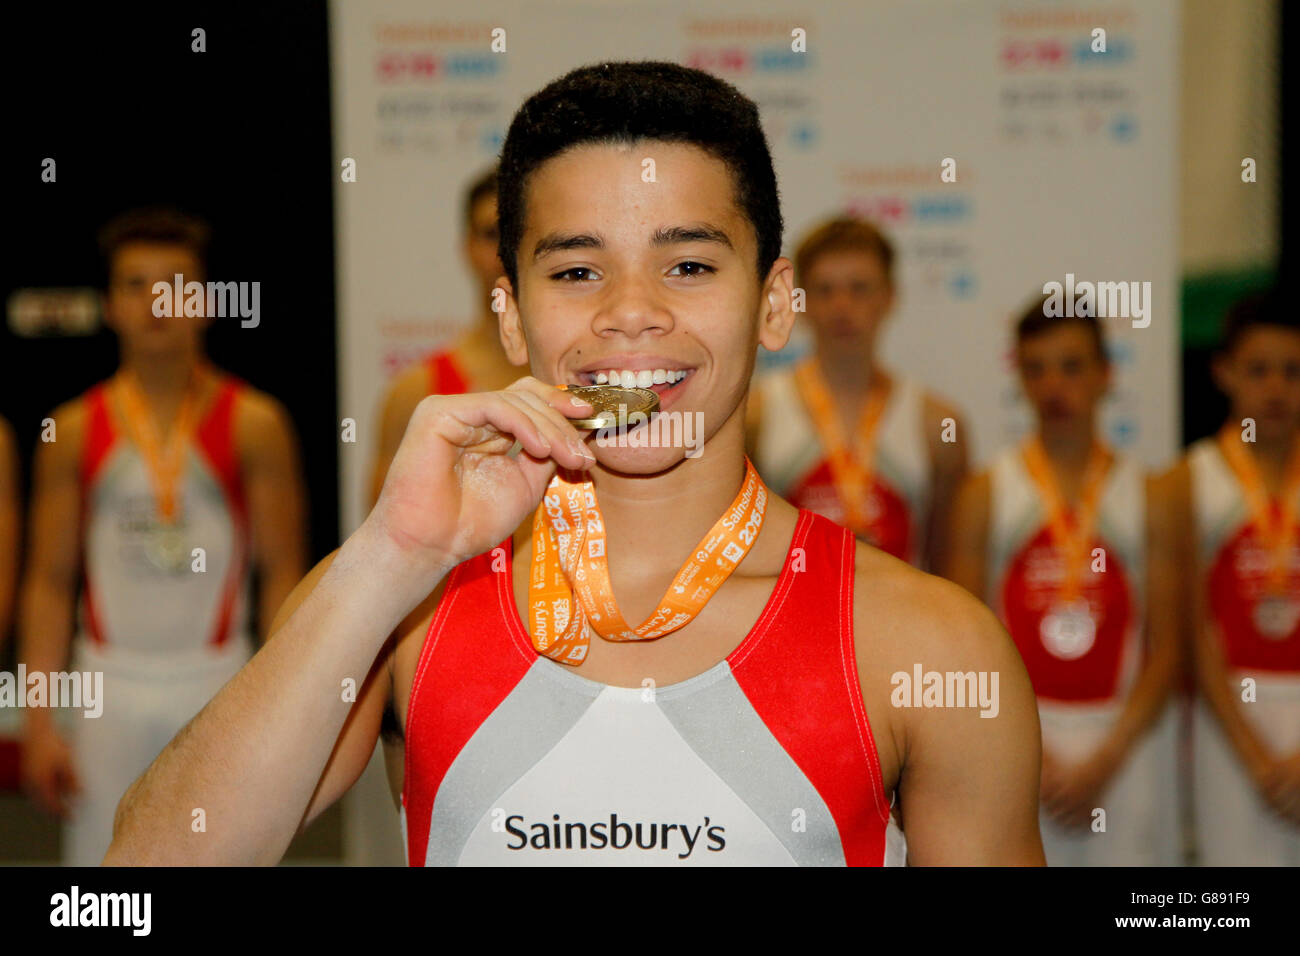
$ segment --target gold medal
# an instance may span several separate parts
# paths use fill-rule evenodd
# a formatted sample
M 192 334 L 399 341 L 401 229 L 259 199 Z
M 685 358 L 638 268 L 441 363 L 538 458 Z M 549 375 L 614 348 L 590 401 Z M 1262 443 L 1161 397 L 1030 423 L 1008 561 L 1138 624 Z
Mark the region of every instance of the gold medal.
M 647 421 L 650 415 L 659 410 L 659 395 L 652 390 L 643 388 L 629 388 L 605 385 L 573 386 L 566 389 L 569 393 L 590 403 L 596 412 L 589 418 L 568 420 L 574 427 L 582 429 L 605 429 L 627 425 L 631 416 L 640 413 L 642 422 Z

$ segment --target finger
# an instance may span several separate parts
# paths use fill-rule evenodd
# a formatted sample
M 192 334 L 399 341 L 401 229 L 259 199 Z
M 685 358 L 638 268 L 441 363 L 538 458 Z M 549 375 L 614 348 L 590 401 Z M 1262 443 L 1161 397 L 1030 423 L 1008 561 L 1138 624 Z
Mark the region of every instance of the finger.
M 566 418 L 577 418 L 588 417 L 593 409 L 591 403 L 567 393 L 567 391 L 540 381 L 533 377 L 529 376 L 519 379 L 506 389 L 510 391 L 534 396 Z
M 440 435 L 453 444 L 484 453 L 503 452 L 510 447 L 510 440 L 517 440 L 528 453 L 539 460 L 550 456 L 551 447 L 539 423 L 527 408 L 510 400 L 505 392 L 457 396 L 458 401 L 450 402 L 443 406 L 447 418 L 435 418 L 435 427 Z
M 595 458 L 583 441 L 581 436 L 567 420 L 541 397 L 532 392 L 522 390 L 512 394 L 512 399 L 521 402 L 533 410 L 545 424 L 544 433 L 552 443 L 553 455 L 560 464 L 570 468 L 582 468 L 594 463 Z M 568 455 L 557 454 L 554 450 L 563 447 Z

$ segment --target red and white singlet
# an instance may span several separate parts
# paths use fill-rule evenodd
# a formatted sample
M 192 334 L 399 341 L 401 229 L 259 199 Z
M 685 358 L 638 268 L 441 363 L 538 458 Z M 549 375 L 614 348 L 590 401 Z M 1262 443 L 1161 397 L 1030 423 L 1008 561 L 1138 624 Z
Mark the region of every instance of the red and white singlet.
M 1286 559 L 1282 600 L 1271 606 L 1266 585 L 1273 558 L 1261 540 L 1239 482 L 1213 436 L 1194 443 L 1188 453 L 1197 536 L 1197 560 L 1206 597 L 1207 623 L 1220 644 L 1233 693 L 1245 694 L 1247 680 L 1253 687 L 1255 700 L 1240 703 L 1240 711 L 1266 744 L 1281 756 L 1300 750 L 1300 614 L 1300 545 L 1293 545 Z M 1209 707 L 1198 701 L 1194 726 L 1194 798 L 1198 860 L 1204 865 L 1300 865 L 1300 828 L 1283 821 L 1260 797 Z
M 408 860 L 412 865 L 877 865 L 903 862 L 906 844 L 892 820 L 855 665 L 852 610 L 855 539 L 848 532 L 805 510 L 799 517 L 783 571 L 757 623 L 726 659 L 695 677 L 668 686 L 623 688 L 598 683 L 535 652 L 513 597 L 510 541 L 455 568 L 426 637 L 413 683 L 406 733 L 406 764 L 401 816 Z
M 1044 747 L 1069 764 L 1087 759 L 1110 732 L 1136 679 L 1142 662 L 1145 585 L 1145 481 L 1141 468 L 1128 457 L 1116 454 L 1101 484 L 1095 524 L 1078 574 L 1086 613 L 1062 602 L 1059 593 L 1065 579 L 1064 555 L 1052 537 L 1047 506 L 1026 465 L 1022 446 L 1017 445 L 1001 453 L 991 465 L 990 514 L 987 563 L 988 601 L 1017 645 L 1037 695 Z M 1171 779 L 1175 768 L 1175 721 L 1168 707 L 1103 793 L 1098 807 L 1106 812 L 1106 831 L 1064 829 L 1043 814 L 1040 823 L 1049 865 L 1175 865 L 1178 861 L 1177 812 Z
M 917 566 L 922 559 L 932 480 L 930 453 L 924 438 L 924 389 L 910 379 L 895 373 L 878 428 L 870 492 L 862 507 L 870 523 L 865 529 L 855 529 L 863 540 Z M 754 464 L 770 488 L 787 500 L 843 524 L 847 515 L 835 484 L 829 460 L 791 368 L 783 367 L 757 378 L 753 387 L 760 392 L 762 415 Z

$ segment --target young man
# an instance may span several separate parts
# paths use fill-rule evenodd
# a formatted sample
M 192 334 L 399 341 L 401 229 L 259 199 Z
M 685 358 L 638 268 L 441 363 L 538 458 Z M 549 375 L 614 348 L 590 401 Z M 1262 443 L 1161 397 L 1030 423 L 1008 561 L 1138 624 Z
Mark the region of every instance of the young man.
M 1229 399 L 1230 411 L 1219 433 L 1196 442 L 1171 474 L 1182 526 L 1190 530 L 1188 554 L 1195 554 L 1194 603 L 1196 610 L 1191 639 L 1202 701 L 1194 711 L 1194 800 L 1198 861 L 1207 865 L 1300 865 L 1300 550 L 1297 546 L 1297 513 L 1300 503 L 1300 328 L 1275 296 L 1261 295 L 1242 300 L 1228 315 L 1223 345 L 1213 368 L 1216 383 Z
M 381 415 L 379 447 L 371 482 L 369 506 L 377 500 L 387 472 L 416 405 L 427 395 L 499 390 L 518 379 L 521 370 L 511 365 L 502 351 L 498 317 L 491 307 L 493 283 L 504 272 L 498 256 L 497 197 L 497 172 L 495 167 L 473 183 L 464 198 L 464 232 L 461 250 L 476 280 L 478 313 L 472 326 L 446 350 L 436 352 L 397 376 L 386 394 Z
M 428 397 L 417 407 L 375 507 L 357 532 L 307 576 L 285 607 L 272 640 L 167 749 L 124 798 L 107 863 L 275 863 L 295 833 L 350 787 L 372 752 L 386 699 L 394 699 L 407 745 L 402 814 L 410 863 L 881 864 L 902 854 L 889 806 L 896 795 L 912 863 L 1042 863 L 1036 826 L 1037 730 L 1030 687 L 1013 647 L 989 613 L 958 588 L 855 542 L 847 531 L 768 494 L 744 459 L 744 401 L 757 346 L 781 348 L 791 327 L 792 264 L 779 256 L 781 224 L 774 171 L 755 105 L 723 80 L 669 63 L 606 63 L 574 70 L 527 100 L 510 126 L 501 160 L 502 337 L 510 359 L 535 373 L 500 392 Z M 588 384 L 609 370 L 660 377 L 661 414 L 702 412 L 707 442 L 695 458 L 679 447 L 585 443 L 569 421 L 592 412 L 554 386 Z M 891 707 L 894 676 L 914 669 L 997 673 L 996 719 L 981 719 L 979 707 Z M 427 613 L 384 649 L 392 629 L 424 599 Z M 532 537 L 516 547 L 508 537 L 528 514 L 536 514 Z M 207 808 L 207 834 L 190 831 L 191 807 Z M 366 681 L 355 704 L 339 692 L 347 678 Z
M 103 674 L 102 717 L 72 716 L 73 738 L 66 744 L 48 708 L 25 709 L 24 780 L 37 804 L 70 820 L 64 834 L 64 859 L 74 865 L 96 865 L 109 846 L 114 809 L 126 788 L 165 744 L 248 659 L 253 649 L 248 617 L 250 572 L 258 576 L 258 620 L 264 631 L 305 567 L 303 493 L 296 444 L 287 415 L 279 403 L 211 365 L 201 347 L 207 318 L 186 316 L 182 301 L 173 302 L 172 317 L 156 316 L 154 283 L 206 281 L 207 225 L 177 212 L 162 209 L 131 211 L 107 225 L 100 239 L 109 271 L 104 318 L 118 336 L 121 363 L 115 375 L 53 411 L 50 437 L 36 448 L 29 559 L 22 597 L 19 656 L 30 672 L 54 673 L 70 667 Z
M 1022 387 L 1037 417 L 1034 435 L 997 457 L 988 470 L 968 480 L 954 509 L 951 579 L 987 598 L 1016 642 L 1037 694 L 1042 733 L 1042 833 L 1049 865 L 1175 865 L 1178 861 L 1172 718 L 1164 703 L 1177 674 L 1177 548 L 1164 485 L 1146 480 L 1136 462 L 1107 448 L 1098 435 L 1097 409 L 1110 383 L 1109 363 L 1097 317 L 1050 318 L 1039 301 L 1020 319 L 1016 328 L 1016 359 Z
M 919 567 L 938 569 L 949 505 L 966 474 L 966 435 L 954 408 L 910 379 L 882 366 L 877 355 L 878 334 L 894 303 L 893 246 L 871 223 L 844 217 L 817 226 L 801 244 L 795 256 L 796 282 L 806 293 L 806 314 L 814 334 L 815 352 L 796 366 L 758 377 L 750 402 L 750 425 L 755 464 L 773 489 L 794 504 L 822 514 L 854 531 L 861 539 Z

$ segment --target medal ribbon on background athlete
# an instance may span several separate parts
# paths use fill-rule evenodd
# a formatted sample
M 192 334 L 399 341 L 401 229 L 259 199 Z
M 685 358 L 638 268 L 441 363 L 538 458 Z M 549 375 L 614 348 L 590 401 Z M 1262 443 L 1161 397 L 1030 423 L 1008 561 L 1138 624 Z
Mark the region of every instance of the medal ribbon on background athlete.
M 1280 507 L 1267 493 L 1256 462 L 1233 428 L 1219 432 L 1219 442 L 1223 455 L 1240 483 L 1257 532 L 1271 556 L 1268 580 L 1269 590 L 1275 594 L 1284 590 L 1289 556 L 1296 540 L 1296 522 L 1300 493 L 1300 441 L 1295 441 L 1285 470 Z
M 203 369 L 196 368 L 188 384 L 175 421 L 163 443 L 148 411 L 146 398 L 134 374 L 124 372 L 118 380 L 118 395 L 128 435 L 142 455 L 154 491 L 156 510 L 161 523 L 171 525 L 177 518 L 177 488 L 183 470 L 188 443 L 196 425 L 198 400 L 204 380 Z
M 1087 562 L 1088 548 L 1097 517 L 1102 485 L 1107 471 L 1107 455 L 1102 445 L 1094 440 L 1084 472 L 1080 503 L 1072 521 L 1040 437 L 1034 436 L 1025 442 L 1023 453 L 1027 471 L 1039 490 L 1047 510 L 1050 531 L 1054 544 L 1063 552 L 1065 564 L 1060 598 L 1071 603 L 1081 594 L 1081 568 Z
M 863 505 L 872 484 L 876 435 L 886 402 L 885 390 L 875 387 L 870 388 L 867 402 L 859 417 L 855 436 L 856 441 L 851 447 L 843 432 L 828 388 L 814 359 L 807 359 L 794 369 L 795 382 L 826 451 L 836 491 L 844 506 L 847 524 L 860 531 L 870 526 Z
M 573 482 L 555 474 L 533 519 L 533 552 L 529 590 L 529 633 L 537 652 L 575 667 L 585 659 L 589 642 L 587 624 L 608 641 L 654 640 L 673 632 L 693 619 L 748 553 L 761 529 L 769 492 L 747 457 L 745 481 L 732 503 L 698 545 L 664 594 L 657 610 L 636 628 L 629 627 L 618 609 L 610 581 L 605 547 L 606 532 L 591 480 Z

